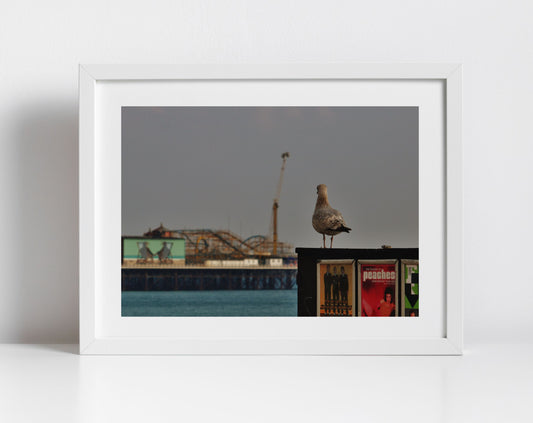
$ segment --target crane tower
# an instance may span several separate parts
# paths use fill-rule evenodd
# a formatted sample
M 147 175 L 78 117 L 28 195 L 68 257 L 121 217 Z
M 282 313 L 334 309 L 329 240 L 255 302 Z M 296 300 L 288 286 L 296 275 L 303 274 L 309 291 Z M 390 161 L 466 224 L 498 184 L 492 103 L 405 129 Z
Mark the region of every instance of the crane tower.
M 283 177 L 286 161 L 289 156 L 289 152 L 284 152 L 281 156 L 282 160 L 283 160 L 281 168 L 280 175 L 277 187 L 276 195 L 273 201 L 272 212 L 272 223 L 273 247 L 272 254 L 277 256 L 277 245 L 278 241 L 277 224 L 277 210 L 279 207 L 279 200 L 281 192 Z

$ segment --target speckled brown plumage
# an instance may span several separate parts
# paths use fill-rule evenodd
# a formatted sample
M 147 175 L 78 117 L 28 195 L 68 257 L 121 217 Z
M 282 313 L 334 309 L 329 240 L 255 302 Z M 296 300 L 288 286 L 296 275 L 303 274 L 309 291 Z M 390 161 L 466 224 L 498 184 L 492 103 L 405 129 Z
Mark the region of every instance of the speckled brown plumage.
M 331 236 L 330 248 L 332 248 L 333 237 L 342 232 L 350 232 L 351 228 L 347 227 L 343 217 L 339 211 L 332 208 L 329 203 L 327 189 L 326 185 L 322 184 L 317 186 L 317 192 L 318 196 L 312 220 L 312 225 L 317 232 L 323 235 L 323 246 L 325 249 L 325 235 Z

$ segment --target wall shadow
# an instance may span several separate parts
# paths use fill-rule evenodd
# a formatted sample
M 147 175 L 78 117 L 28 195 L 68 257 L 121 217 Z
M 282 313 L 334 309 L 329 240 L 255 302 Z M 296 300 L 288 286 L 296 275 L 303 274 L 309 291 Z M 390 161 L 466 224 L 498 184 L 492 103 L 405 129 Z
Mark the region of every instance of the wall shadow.
M 53 97 L 46 102 L 26 105 L 15 112 L 13 143 L 16 147 L 15 158 L 17 165 L 14 177 L 16 196 L 13 206 L 13 221 L 6 223 L 15 229 L 16 236 L 11 253 L 15 271 L 15 280 L 11 281 L 12 286 L 8 291 L 10 307 L 14 310 L 9 342 L 36 343 L 78 343 L 78 337 L 78 181 L 78 114 L 76 101 L 60 104 Z

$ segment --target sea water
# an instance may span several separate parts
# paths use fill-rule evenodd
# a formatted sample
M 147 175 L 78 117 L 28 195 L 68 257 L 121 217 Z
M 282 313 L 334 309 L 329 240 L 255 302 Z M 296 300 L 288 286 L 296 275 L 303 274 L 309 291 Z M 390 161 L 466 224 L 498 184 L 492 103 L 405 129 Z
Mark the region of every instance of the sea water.
M 202 291 L 128 291 L 122 292 L 122 316 L 254 316 L 297 316 L 297 289 L 290 290 L 224 290 Z

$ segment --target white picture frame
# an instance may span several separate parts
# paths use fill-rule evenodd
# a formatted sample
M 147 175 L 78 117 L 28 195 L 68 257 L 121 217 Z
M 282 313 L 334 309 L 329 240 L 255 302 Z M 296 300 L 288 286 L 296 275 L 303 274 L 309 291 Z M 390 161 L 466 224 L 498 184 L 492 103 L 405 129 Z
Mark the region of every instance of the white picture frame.
M 460 355 L 463 349 L 463 230 L 461 108 L 461 66 L 456 64 L 352 64 L 309 65 L 79 65 L 79 224 L 80 354 L 341 354 L 345 355 L 376 354 Z M 309 317 L 279 318 L 122 318 L 117 303 L 120 279 L 113 283 L 120 268 L 120 189 L 120 122 L 116 111 L 123 105 L 229 105 L 361 105 L 378 106 L 385 105 L 420 105 L 420 151 L 419 168 L 421 173 L 419 218 L 421 270 L 426 279 L 429 273 L 435 277 L 434 314 L 431 318 L 395 319 L 327 319 Z

